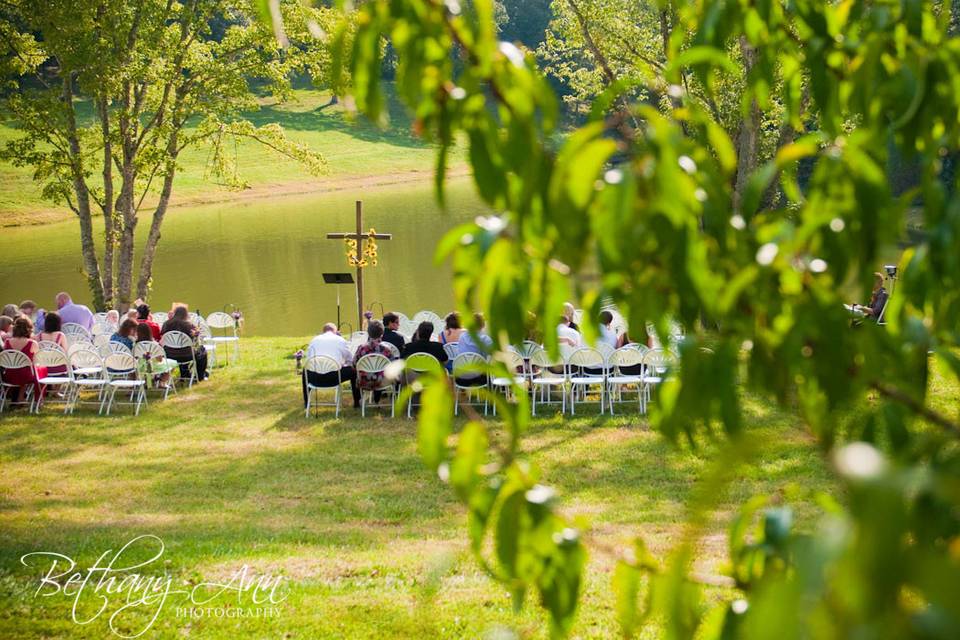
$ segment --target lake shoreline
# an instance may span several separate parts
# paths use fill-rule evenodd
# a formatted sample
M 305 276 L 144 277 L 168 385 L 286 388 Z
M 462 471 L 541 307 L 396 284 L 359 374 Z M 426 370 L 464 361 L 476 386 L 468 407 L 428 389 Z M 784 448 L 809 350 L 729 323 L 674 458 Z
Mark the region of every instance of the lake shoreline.
M 351 189 L 365 190 L 400 184 L 421 183 L 434 180 L 434 171 L 432 167 L 428 169 L 418 169 L 369 175 L 331 176 L 286 182 L 259 184 L 238 191 L 219 189 L 203 194 L 193 194 L 177 197 L 175 189 L 169 208 L 192 207 L 315 194 L 340 192 Z M 63 208 L 51 208 L 10 215 L 11 220 L 0 219 L 0 228 L 37 227 L 65 222 L 76 217 L 71 210 Z M 469 165 L 463 163 L 447 168 L 447 180 L 471 176 Z M 144 207 L 149 213 L 149 204 Z M 93 217 L 102 217 L 98 213 Z

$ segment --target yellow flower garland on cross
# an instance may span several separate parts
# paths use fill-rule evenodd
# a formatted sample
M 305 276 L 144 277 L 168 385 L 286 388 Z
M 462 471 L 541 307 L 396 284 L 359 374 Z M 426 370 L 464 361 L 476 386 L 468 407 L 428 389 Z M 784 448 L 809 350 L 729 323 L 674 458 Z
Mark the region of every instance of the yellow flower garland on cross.
M 347 262 L 349 266 L 363 268 L 369 266 L 378 266 L 378 247 L 376 241 L 376 231 L 372 226 L 369 231 L 366 245 L 361 259 L 358 254 L 358 240 L 351 238 L 345 238 Z

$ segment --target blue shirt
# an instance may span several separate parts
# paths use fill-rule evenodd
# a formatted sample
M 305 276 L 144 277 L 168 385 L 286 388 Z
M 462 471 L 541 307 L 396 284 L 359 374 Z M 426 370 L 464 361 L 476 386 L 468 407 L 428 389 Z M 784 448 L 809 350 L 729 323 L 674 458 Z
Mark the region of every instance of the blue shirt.
M 469 332 L 465 331 L 460 335 L 457 345 L 457 355 L 468 353 L 475 353 L 485 356 L 489 353 L 492 343 L 492 339 L 487 335 L 483 333 L 478 334 L 480 340 L 485 347 L 485 351 L 478 346 Z

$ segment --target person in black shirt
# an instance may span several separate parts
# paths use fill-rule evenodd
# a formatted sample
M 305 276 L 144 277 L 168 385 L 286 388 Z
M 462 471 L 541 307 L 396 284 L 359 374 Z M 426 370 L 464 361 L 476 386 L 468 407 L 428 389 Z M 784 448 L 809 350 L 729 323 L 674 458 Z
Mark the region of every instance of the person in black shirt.
M 396 313 L 388 312 L 383 317 L 384 332 L 382 339 L 396 347 L 399 352 L 403 352 L 405 344 L 405 340 L 403 336 L 397 332 L 399 325 L 399 317 Z
M 405 358 L 416 353 L 426 353 L 433 356 L 441 363 L 445 363 L 449 359 L 443 347 L 439 342 L 432 341 L 431 337 L 434 331 L 434 325 L 429 322 L 422 322 L 418 327 L 413 340 L 402 349 L 402 356 Z

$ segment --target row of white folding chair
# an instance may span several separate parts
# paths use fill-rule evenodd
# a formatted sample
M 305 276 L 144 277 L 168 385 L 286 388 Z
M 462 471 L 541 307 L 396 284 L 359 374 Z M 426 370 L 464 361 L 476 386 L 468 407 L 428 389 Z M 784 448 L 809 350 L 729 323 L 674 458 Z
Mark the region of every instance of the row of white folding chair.
M 93 349 L 79 349 L 69 357 L 60 347 L 42 349 L 37 353 L 33 361 L 22 352 L 11 350 L 0 352 L 0 371 L 17 370 L 28 370 L 31 378 L 37 381 L 38 393 L 32 384 L 27 386 L 22 404 L 28 405 L 30 411 L 38 413 L 48 397 L 59 398 L 64 406 L 64 413 L 72 412 L 79 401 L 82 390 L 89 389 L 98 391 L 99 413 L 109 413 L 114 403 L 117 389 L 132 389 L 131 400 L 136 399 L 136 413 L 139 413 L 141 400 L 145 402 L 143 383 L 139 378 L 135 358 L 129 353 L 115 352 L 102 359 Z M 0 411 L 4 408 L 8 396 L 16 387 L 8 383 L 0 385 Z M 38 376 L 38 370 L 48 371 L 45 376 Z
M 533 390 L 531 409 L 534 416 L 539 396 L 541 404 L 551 401 L 552 389 L 557 388 L 561 393 L 561 411 L 566 413 L 566 403 L 569 395 L 571 414 L 575 414 L 578 391 L 585 396 L 587 391 L 594 387 L 599 388 L 599 401 L 601 414 L 608 406 L 612 415 L 614 399 L 624 387 L 636 386 L 640 411 L 646 413 L 646 405 L 650 398 L 651 389 L 662 382 L 663 377 L 670 367 L 675 366 L 677 359 L 674 353 L 661 350 L 650 350 L 642 345 L 629 345 L 616 350 L 611 349 L 606 357 L 601 350 L 587 347 L 573 349 L 556 359 L 550 358 L 545 350 L 537 346 L 526 345 L 530 352 L 526 376 Z M 637 367 L 637 373 L 621 372 L 621 367 Z

